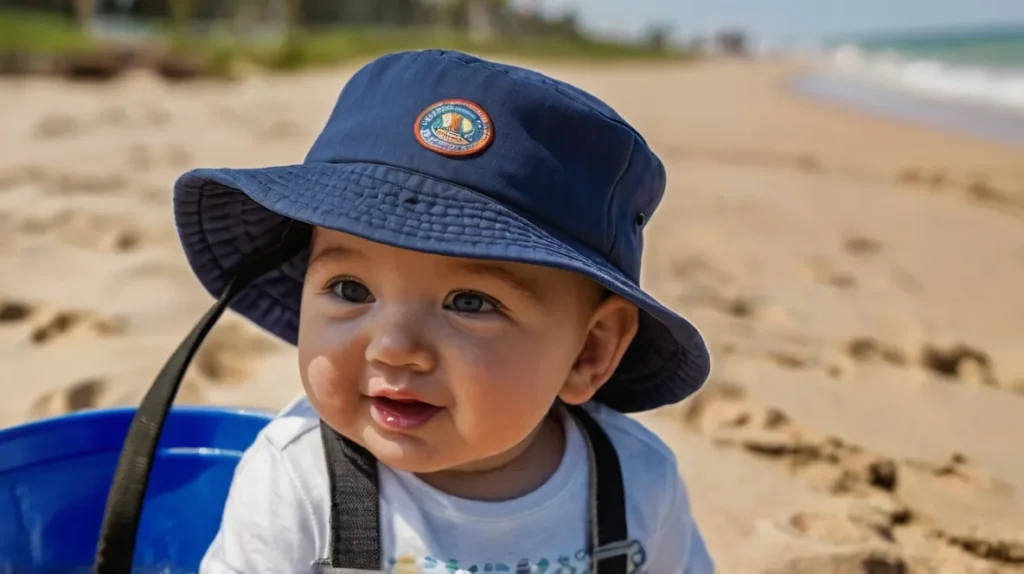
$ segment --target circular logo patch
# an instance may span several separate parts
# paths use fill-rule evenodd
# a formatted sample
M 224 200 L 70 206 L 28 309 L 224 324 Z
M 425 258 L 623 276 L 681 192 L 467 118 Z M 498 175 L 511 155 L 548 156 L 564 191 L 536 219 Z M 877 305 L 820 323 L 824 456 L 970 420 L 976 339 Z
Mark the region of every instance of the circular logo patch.
M 416 137 L 420 144 L 429 149 L 446 156 L 466 156 L 481 151 L 489 145 L 493 137 L 493 127 L 487 113 L 479 106 L 469 101 L 458 99 L 448 99 L 436 103 L 430 106 L 421 114 L 416 123 Z

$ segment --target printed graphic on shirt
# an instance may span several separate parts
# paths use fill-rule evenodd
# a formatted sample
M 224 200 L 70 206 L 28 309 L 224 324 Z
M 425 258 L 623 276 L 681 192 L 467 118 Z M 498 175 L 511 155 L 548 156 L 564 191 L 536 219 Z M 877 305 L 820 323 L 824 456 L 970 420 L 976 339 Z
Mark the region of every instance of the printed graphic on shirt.
M 405 555 L 390 559 L 387 571 L 390 574 L 477 574 L 498 573 L 521 574 L 586 574 L 589 570 L 590 559 L 584 548 L 573 553 L 547 556 L 534 559 L 525 557 L 514 563 L 498 562 L 485 562 L 479 563 L 461 562 L 455 559 L 443 560 L 428 556 L 423 558 Z M 648 574 L 644 566 L 646 562 L 646 552 L 640 541 L 633 541 L 629 551 L 628 574 Z

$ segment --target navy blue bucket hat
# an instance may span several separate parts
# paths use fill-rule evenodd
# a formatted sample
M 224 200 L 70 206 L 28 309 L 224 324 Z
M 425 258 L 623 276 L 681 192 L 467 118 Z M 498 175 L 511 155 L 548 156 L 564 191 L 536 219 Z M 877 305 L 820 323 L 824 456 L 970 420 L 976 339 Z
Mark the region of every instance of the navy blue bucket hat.
M 174 215 L 187 260 L 204 286 L 214 297 L 224 291 L 238 266 L 280 243 L 282 228 L 299 225 L 328 228 L 400 248 L 458 257 L 522 262 L 554 267 L 583 274 L 636 304 L 641 311 L 639 332 L 613 377 L 594 398 L 621 412 L 643 411 L 680 401 L 699 389 L 710 372 L 710 358 L 704 341 L 695 327 L 639 288 L 644 229 L 665 190 L 665 168 L 640 135 L 610 107 L 584 91 L 535 72 L 449 51 L 432 50 L 392 54 L 375 60 L 356 73 L 344 87 L 326 125 L 302 164 L 251 169 L 197 169 L 180 176 L 174 187 Z M 293 345 L 297 339 L 301 293 L 308 251 L 304 250 L 255 279 L 230 302 L 231 308 Z

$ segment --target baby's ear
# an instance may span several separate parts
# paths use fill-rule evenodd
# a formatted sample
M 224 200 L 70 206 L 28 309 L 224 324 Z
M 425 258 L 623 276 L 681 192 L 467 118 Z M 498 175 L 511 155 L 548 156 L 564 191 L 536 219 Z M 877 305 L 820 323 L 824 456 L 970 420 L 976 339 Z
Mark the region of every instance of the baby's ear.
M 568 376 L 559 396 L 564 402 L 577 405 L 589 401 L 593 396 L 611 377 L 633 339 L 638 329 L 638 309 L 634 304 L 617 295 L 611 295 L 603 300 L 593 313 L 582 349 Z

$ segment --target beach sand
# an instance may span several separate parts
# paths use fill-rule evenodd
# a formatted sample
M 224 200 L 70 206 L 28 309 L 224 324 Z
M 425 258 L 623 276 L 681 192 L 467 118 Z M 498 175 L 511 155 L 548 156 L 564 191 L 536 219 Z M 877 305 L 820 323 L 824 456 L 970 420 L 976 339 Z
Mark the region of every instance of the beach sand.
M 657 296 L 698 323 L 714 350 L 714 375 L 704 391 L 681 405 L 638 416 L 675 449 L 701 526 L 723 573 L 1024 573 L 1024 295 L 1024 150 L 873 117 L 785 93 L 779 86 L 796 68 L 787 62 L 715 61 L 690 65 L 544 65 L 544 71 L 578 84 L 608 101 L 641 131 L 667 164 L 670 187 L 647 231 L 644 283 Z M 175 176 L 194 166 L 253 166 L 301 161 L 353 67 L 284 77 L 255 76 L 235 84 L 199 83 L 172 86 L 142 74 L 92 86 L 45 79 L 9 81 L 0 88 L 0 427 L 83 408 L 136 403 L 172 350 L 212 302 L 188 270 L 172 225 L 170 189 Z M 277 409 L 300 393 L 294 351 L 235 316 L 226 316 L 199 354 L 178 401 Z

